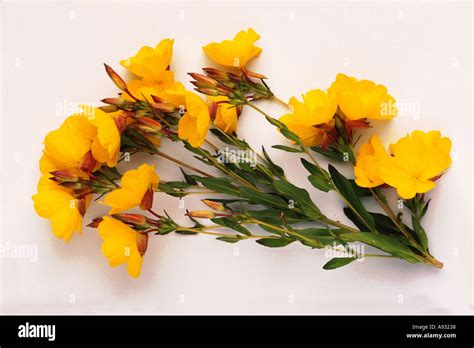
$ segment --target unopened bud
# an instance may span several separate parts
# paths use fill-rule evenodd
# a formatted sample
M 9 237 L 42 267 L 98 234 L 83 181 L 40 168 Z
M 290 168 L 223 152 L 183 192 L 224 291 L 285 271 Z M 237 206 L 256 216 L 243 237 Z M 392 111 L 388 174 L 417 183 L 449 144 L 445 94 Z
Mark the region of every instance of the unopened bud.
M 220 82 L 224 81 L 228 81 L 229 79 L 228 73 L 225 72 L 215 68 L 208 67 L 202 69 L 211 77 L 216 80 L 220 81 Z
M 138 214 L 122 213 L 118 213 L 120 214 L 113 214 L 112 217 L 125 223 L 133 225 L 142 226 L 147 225 L 147 219 L 144 215 Z
M 153 102 L 155 103 L 151 103 L 151 105 L 153 108 L 166 114 L 175 112 L 176 109 L 174 105 L 170 103 L 164 102 L 157 103 Z
M 125 99 L 123 98 L 106 98 L 101 100 L 103 103 L 115 106 L 118 108 L 122 109 L 127 107 L 130 106 L 131 103 Z
M 148 210 L 152 208 L 153 202 L 153 197 L 154 193 L 152 188 L 150 187 L 149 187 L 142 199 L 141 203 L 140 204 L 140 209 L 144 210 Z
M 204 88 L 196 88 L 194 89 L 200 93 L 211 96 L 219 96 L 221 94 L 218 90 L 214 89 Z
M 227 211 L 226 207 L 222 204 L 222 203 L 210 200 L 205 199 L 201 201 L 207 206 L 216 211 L 221 212 Z
M 77 175 L 69 171 L 65 170 L 57 170 L 49 173 L 54 176 L 50 179 L 52 180 L 59 183 L 68 182 L 74 183 L 79 181 L 80 179 Z
M 218 81 L 208 76 L 196 73 L 187 73 L 192 77 L 203 87 L 216 87 L 219 85 Z
M 127 91 L 127 85 L 123 79 L 114 71 L 111 67 L 104 63 L 105 68 L 108 75 L 118 88 L 123 91 Z
M 210 219 L 214 218 L 216 215 L 213 211 L 199 210 L 197 211 L 192 211 L 187 213 L 187 216 L 194 218 L 197 218 Z
M 116 111 L 119 109 L 116 106 L 112 105 L 104 105 L 106 106 L 101 106 L 97 108 L 107 113 L 111 113 Z
M 162 125 L 157 121 L 148 117 L 144 116 L 138 118 L 138 128 L 147 133 L 158 133 L 162 129 Z
M 267 77 L 261 74 L 254 72 L 251 71 L 245 68 L 242 68 L 242 72 L 246 75 L 250 77 L 253 77 L 259 79 L 267 79 Z

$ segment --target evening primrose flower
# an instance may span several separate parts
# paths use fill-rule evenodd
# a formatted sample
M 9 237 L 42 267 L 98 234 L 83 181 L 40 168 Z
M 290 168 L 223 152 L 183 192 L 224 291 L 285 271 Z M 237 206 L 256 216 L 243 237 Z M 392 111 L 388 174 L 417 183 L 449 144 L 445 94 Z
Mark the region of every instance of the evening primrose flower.
M 303 102 L 299 101 L 296 97 L 292 97 L 289 102 L 290 106 L 290 112 L 278 119 L 283 123 L 294 133 L 298 135 L 302 140 L 305 146 L 318 146 L 324 143 L 327 137 L 326 130 L 332 128 L 334 124 L 333 117 L 337 109 L 337 105 L 336 100 L 333 95 L 318 89 L 307 92 L 302 96 Z
M 105 163 L 110 167 L 115 167 L 117 163 L 118 155 L 120 148 L 120 143 L 121 139 L 120 135 L 120 131 L 117 126 L 116 118 L 121 117 L 122 112 L 119 111 L 111 113 L 107 113 L 97 108 L 83 107 L 84 112 L 80 114 L 87 118 L 91 125 L 95 127 L 96 133 L 92 141 L 91 148 L 92 154 L 95 159 L 101 163 Z
M 259 39 L 260 35 L 250 28 L 246 31 L 241 31 L 235 35 L 232 41 L 228 40 L 225 40 L 220 43 L 211 43 L 203 47 L 203 49 L 206 55 L 217 63 L 231 67 L 245 67 L 250 60 L 259 56 L 262 50 L 261 48 L 254 45 L 255 41 Z
M 48 167 L 49 169 L 62 170 L 77 171 L 85 168 L 91 170 L 94 165 L 92 157 L 90 153 L 93 141 L 96 136 L 96 128 L 89 122 L 87 118 L 80 115 L 72 115 L 66 119 L 62 125 L 58 129 L 51 132 L 45 137 L 44 144 L 44 155 L 39 166 Z
M 396 188 L 398 195 L 404 199 L 411 199 L 418 193 L 423 193 L 427 192 L 435 187 L 434 181 L 451 165 L 450 148 L 451 150 L 451 140 L 446 137 L 441 137 L 440 131 L 431 131 L 427 133 L 417 130 L 406 136 L 390 146 L 392 156 L 388 156 L 381 161 L 379 168 L 380 176 L 383 181 L 389 185 Z
M 381 179 L 379 169 L 381 159 L 382 160 L 386 157 L 388 157 L 388 154 L 384 148 L 378 136 L 374 134 L 370 139 L 368 143 L 361 145 L 357 154 L 356 161 L 354 168 L 355 180 L 358 186 L 369 188 L 375 187 L 384 184 L 384 181 Z
M 40 180 L 38 184 L 38 193 L 33 196 L 34 207 L 38 215 L 42 217 L 50 220 L 53 232 L 56 237 L 67 242 L 71 239 L 76 230 L 80 235 L 82 228 L 82 220 L 87 206 L 89 202 L 89 198 L 75 198 L 73 194 L 73 190 L 61 186 L 49 179 L 50 175 L 44 175 Z
M 357 80 L 356 78 L 347 76 L 343 74 L 338 74 L 335 81 L 330 87 L 329 92 L 337 97 L 337 101 L 342 112 L 345 117 L 350 120 L 357 120 L 365 118 L 374 119 L 391 119 L 397 115 L 398 110 L 395 104 L 395 100 L 392 96 L 388 94 L 386 87 L 382 85 L 378 85 L 371 81 L 367 80 Z
M 164 39 L 154 48 L 147 46 L 142 47 L 136 55 L 125 60 L 121 60 L 120 64 L 134 74 L 140 77 L 157 81 L 166 81 L 173 80 L 173 73 L 167 69 L 169 68 L 173 52 L 173 46 L 174 40 L 168 39 Z
M 151 208 L 153 199 L 153 192 L 157 189 L 159 182 L 159 176 L 154 172 L 155 166 L 144 163 L 136 169 L 127 171 L 123 176 L 121 180 L 121 187 L 109 193 L 101 203 L 111 207 L 110 214 L 118 213 L 132 208 L 138 206 L 143 210 L 147 210 Z
M 104 255 L 109 261 L 109 266 L 114 267 L 126 263 L 128 273 L 131 277 L 136 278 L 140 275 L 141 268 L 144 254 L 146 250 L 148 241 L 148 235 L 143 233 L 138 232 L 122 222 L 113 218 L 105 215 L 98 226 L 99 235 L 103 240 L 102 251 Z
M 196 147 L 200 147 L 204 141 L 210 128 L 210 118 L 209 109 L 207 103 L 194 93 L 186 91 L 185 96 L 186 113 L 181 118 L 178 125 L 178 134 L 179 138 L 188 141 L 191 146 Z
M 209 97 L 209 100 L 211 117 L 214 121 L 213 120 L 214 125 L 229 134 L 233 134 L 236 132 L 237 126 L 238 117 L 237 108 L 233 105 L 225 102 L 228 101 L 228 98 L 224 96 L 219 96 L 215 97 Z

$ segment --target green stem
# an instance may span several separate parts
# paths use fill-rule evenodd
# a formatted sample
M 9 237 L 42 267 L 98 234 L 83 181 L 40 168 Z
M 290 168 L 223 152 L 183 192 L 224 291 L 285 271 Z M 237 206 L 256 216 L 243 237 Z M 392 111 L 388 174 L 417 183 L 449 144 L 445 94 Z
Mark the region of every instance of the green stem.
M 214 176 L 194 167 L 165 153 L 164 153 L 157 149 L 156 149 L 151 153 L 157 155 L 175 163 L 176 163 L 197 173 L 205 176 L 211 178 L 215 177 Z

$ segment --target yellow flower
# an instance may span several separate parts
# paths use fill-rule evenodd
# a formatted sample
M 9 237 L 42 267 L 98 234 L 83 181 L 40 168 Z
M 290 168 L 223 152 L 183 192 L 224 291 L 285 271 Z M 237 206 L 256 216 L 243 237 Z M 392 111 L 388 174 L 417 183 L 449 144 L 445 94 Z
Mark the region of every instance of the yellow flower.
M 383 184 L 385 182 L 381 179 L 379 171 L 380 161 L 386 157 L 388 157 L 388 154 L 384 148 L 378 136 L 376 134 L 370 138 L 369 142 L 360 146 L 356 159 L 356 163 L 354 167 L 355 180 L 358 186 L 369 188 L 375 187 Z
M 85 117 L 78 115 L 73 115 L 66 119 L 59 129 L 52 131 L 45 137 L 44 144 L 44 155 L 41 160 L 40 167 L 57 170 L 68 170 L 73 172 L 78 170 L 83 166 L 85 157 L 91 150 L 92 142 L 96 135 L 96 129 Z
M 173 78 L 173 73 L 168 70 L 171 60 L 173 52 L 173 44 L 174 40 L 168 39 L 164 39 L 154 48 L 147 46 L 142 47 L 136 55 L 126 60 L 122 60 L 120 64 L 134 74 L 141 77 L 157 81 L 167 81 Z
M 136 169 L 127 171 L 123 176 L 121 180 L 121 187 L 109 193 L 101 203 L 111 207 L 110 214 L 114 214 L 139 206 L 145 210 L 150 209 L 153 197 L 153 191 L 157 189 L 159 181 L 159 177 L 154 171 L 155 167 L 145 163 Z
M 209 109 L 207 103 L 194 93 L 190 92 L 185 92 L 185 98 L 186 112 L 179 121 L 178 128 L 178 135 L 180 139 L 187 140 L 191 146 L 198 147 L 202 145 L 206 137 L 210 127 L 210 118 Z
M 423 193 L 427 192 L 435 187 L 434 181 L 450 166 L 451 162 L 450 152 L 451 146 L 451 140 L 446 137 L 441 137 L 440 131 L 431 131 L 427 133 L 420 131 L 415 131 L 390 146 L 393 156 L 386 157 L 380 164 L 379 170 L 381 179 L 391 186 L 396 188 L 398 195 L 404 199 L 411 199 L 418 193 Z
M 245 67 L 248 62 L 252 59 L 259 56 L 262 50 L 260 47 L 254 46 L 255 41 L 257 41 L 261 36 L 251 28 L 246 31 L 241 31 L 237 33 L 232 41 L 228 40 L 225 40 L 220 43 L 211 43 L 203 47 L 203 49 L 206 55 L 217 63 L 227 66 L 234 67 Z
M 118 111 L 113 113 L 107 113 L 97 108 L 86 107 L 82 107 L 84 111 L 81 115 L 85 116 L 96 129 L 96 133 L 91 144 L 91 149 L 93 157 L 98 161 L 106 164 L 110 167 L 116 167 L 118 155 L 120 148 L 120 140 L 121 142 L 120 132 L 116 125 L 115 118 L 120 116 L 122 112 Z
M 38 184 L 38 193 L 33 196 L 34 207 L 38 215 L 51 221 L 52 230 L 55 236 L 60 239 L 64 239 L 67 243 L 71 239 L 75 231 L 81 234 L 83 216 L 89 200 L 85 198 L 77 199 L 73 196 L 73 190 L 61 186 L 49 179 L 50 175 L 44 175 L 40 180 Z
M 218 96 L 214 97 L 209 97 L 211 113 L 211 118 L 215 119 L 213 122 L 215 126 L 219 128 L 228 134 L 232 134 L 236 132 L 238 119 L 237 110 L 235 106 L 228 103 L 223 103 L 229 99 L 224 96 Z
M 150 79 L 136 80 L 132 80 L 127 83 L 128 89 L 133 96 L 137 99 L 141 100 L 145 100 L 149 102 L 153 102 L 152 95 L 156 96 L 160 96 L 164 90 L 181 88 L 182 84 L 178 82 L 176 82 L 171 78 L 170 80 L 166 80 L 158 81 Z M 121 96 L 128 100 L 134 100 L 127 93 L 123 93 Z
M 303 97 L 303 102 L 300 102 L 296 97 L 292 97 L 289 102 L 290 106 L 290 112 L 278 119 L 283 123 L 293 132 L 302 139 L 305 146 L 319 146 L 326 140 L 326 130 L 332 128 L 334 124 L 333 117 L 337 108 L 336 100 L 332 95 L 321 90 L 317 89 L 307 92 Z
M 148 238 L 147 234 L 140 233 L 123 223 L 109 216 L 105 216 L 98 226 L 98 230 L 101 237 L 104 241 L 102 247 L 102 251 L 105 257 L 109 260 L 109 264 L 112 268 L 122 264 L 127 263 L 127 270 L 129 275 L 134 278 L 137 278 L 140 274 L 143 258 L 147 246 Z
M 357 80 L 356 78 L 347 76 L 343 74 L 338 74 L 335 81 L 329 89 L 330 93 L 336 95 L 339 107 L 345 116 L 350 120 L 356 120 L 365 118 L 376 119 L 391 119 L 397 115 L 398 110 L 395 104 L 395 99 L 387 93 L 387 89 L 382 85 L 377 85 L 373 82 L 368 80 Z

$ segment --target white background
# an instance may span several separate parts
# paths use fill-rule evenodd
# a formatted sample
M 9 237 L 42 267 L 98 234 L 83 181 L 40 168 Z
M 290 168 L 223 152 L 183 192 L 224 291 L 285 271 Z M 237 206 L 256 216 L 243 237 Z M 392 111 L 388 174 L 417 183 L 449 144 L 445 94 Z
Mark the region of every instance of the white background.
M 1 242 L 16 245 L 32 244 L 38 248 L 38 262 L 5 257 L 1 259 L 1 313 L 200 313 L 339 314 L 472 313 L 472 98 L 471 3 L 377 3 L 373 2 L 327 3 L 232 3 L 212 2 L 174 3 L 124 2 L 20 3 L 8 1 L 2 4 L 2 41 L 1 224 Z M 95 229 L 87 229 L 68 244 L 54 238 L 47 221 L 36 216 L 31 198 L 35 191 L 39 173 L 37 162 L 41 154 L 43 137 L 62 122 L 76 102 L 98 102 L 101 98 L 114 96 L 116 90 L 103 71 L 102 63 L 107 62 L 122 73 L 119 60 L 131 56 L 143 45 L 154 45 L 167 36 L 175 39 L 175 53 L 172 66 L 177 78 L 190 87 L 186 73 L 213 64 L 202 55 L 201 46 L 209 42 L 230 38 L 238 31 L 253 26 L 261 35 L 262 56 L 249 67 L 266 75 L 276 94 L 285 99 L 313 88 L 327 88 L 339 72 L 382 83 L 406 110 L 390 123 L 376 123 L 375 128 L 387 145 L 414 129 L 439 129 L 453 140 L 453 165 L 428 196 L 433 199 L 425 224 L 433 254 L 446 265 L 442 270 L 391 259 L 368 259 L 331 272 L 321 268 L 328 260 L 322 251 L 312 250 L 296 243 L 281 249 L 266 248 L 250 241 L 227 245 L 207 236 L 169 236 L 151 238 L 140 278 L 131 279 L 122 267 L 111 269 L 101 252 L 101 241 Z M 270 152 L 295 183 L 310 189 L 312 196 L 327 215 L 343 220 L 340 198 L 311 190 L 297 155 L 274 150 Z M 257 148 L 283 142 L 282 138 L 262 117 L 251 110 L 246 110 L 240 120 L 238 134 Z M 176 199 L 159 195 L 155 201 L 155 210 L 165 209 L 180 222 L 186 222 Z M 154 160 L 162 180 L 179 179 L 178 169 L 164 160 Z M 281 106 L 271 103 L 260 103 L 261 107 L 276 117 L 286 112 Z M 178 144 L 164 144 L 164 151 L 191 158 Z M 96 205 L 87 212 L 86 221 L 105 213 L 106 209 Z M 203 209 L 197 197 L 185 200 L 187 209 Z M 348 175 L 351 169 L 338 166 Z

